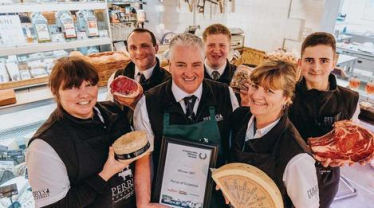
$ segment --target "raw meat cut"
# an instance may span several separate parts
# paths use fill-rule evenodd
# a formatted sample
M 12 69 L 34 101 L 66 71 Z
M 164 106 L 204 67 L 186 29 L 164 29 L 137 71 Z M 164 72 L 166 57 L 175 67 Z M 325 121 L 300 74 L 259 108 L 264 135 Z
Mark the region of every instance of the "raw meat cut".
M 110 86 L 112 94 L 128 98 L 134 98 L 138 96 L 141 90 L 141 87 L 139 83 L 132 79 L 125 76 L 119 76 L 115 79 L 114 79 Z
M 333 130 L 325 135 L 321 136 L 322 137 L 309 138 L 308 142 L 311 148 L 315 155 L 315 158 L 320 161 L 325 161 L 330 158 L 332 162 L 341 163 L 346 163 L 361 162 L 365 161 L 370 158 L 374 157 L 374 134 L 368 130 L 351 121 L 345 120 L 341 121 L 335 122 Z

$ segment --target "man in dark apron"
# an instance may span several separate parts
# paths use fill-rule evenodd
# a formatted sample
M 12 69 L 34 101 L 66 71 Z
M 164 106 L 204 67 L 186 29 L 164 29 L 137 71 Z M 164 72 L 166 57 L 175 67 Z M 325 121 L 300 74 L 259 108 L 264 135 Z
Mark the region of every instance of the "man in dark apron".
M 302 72 L 303 78 L 296 86 L 294 102 L 289 111 L 289 117 L 304 140 L 307 142 L 308 138 L 321 136 L 327 133 L 333 129 L 333 124 L 337 121 L 348 119 L 358 120 L 359 109 L 358 102 L 358 93 L 343 87 L 337 85 L 335 76 L 329 73 L 334 69 L 336 61 L 335 58 L 336 47 L 334 35 L 322 32 L 318 32 L 310 35 L 303 41 L 301 52 L 301 60 L 299 60 L 299 66 Z M 316 165 L 319 182 L 320 206 L 322 208 L 329 207 L 332 203 L 335 196 L 338 190 L 340 177 L 340 171 L 339 164 L 318 164 Z
M 126 76 L 130 78 L 135 80 L 140 83 L 144 91 L 147 91 L 152 88 L 164 82 L 170 78 L 170 73 L 160 66 L 160 62 L 156 55 L 158 51 L 158 47 L 156 39 L 153 33 L 146 29 L 139 28 L 135 29 L 128 35 L 126 48 L 129 53 L 131 60 L 131 62 L 127 64 L 125 68 L 118 70 L 112 74 L 107 83 L 108 91 L 110 93 L 110 85 L 114 79 L 121 75 Z M 114 102 L 118 104 L 123 110 L 125 114 L 126 114 L 130 121 L 132 121 L 133 111 L 127 105 L 128 99 L 108 93 L 106 99 Z
M 161 148 L 161 144 L 163 136 L 186 139 L 203 142 L 210 142 L 219 144 L 219 153 L 217 163 L 217 167 L 224 165 L 228 158 L 229 130 L 229 117 L 233 110 L 238 107 L 238 103 L 234 94 L 231 88 L 224 84 L 204 79 L 204 53 L 202 40 L 196 36 L 189 34 L 183 34 L 175 36 L 170 44 L 170 71 L 172 75 L 172 79 L 146 92 L 144 97 L 140 100 L 136 107 L 134 115 L 134 125 L 137 130 L 146 130 L 152 138 L 148 138 L 154 143 L 154 150 L 152 155 L 153 163 L 153 174 L 157 173 Z M 220 192 L 213 191 L 213 193 L 210 207 L 224 207 L 225 203 Z

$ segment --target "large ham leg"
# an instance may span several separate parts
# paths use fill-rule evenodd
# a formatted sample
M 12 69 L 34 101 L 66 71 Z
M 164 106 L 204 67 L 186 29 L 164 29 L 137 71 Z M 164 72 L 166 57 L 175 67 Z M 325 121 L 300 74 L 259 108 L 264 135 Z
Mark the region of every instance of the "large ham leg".
M 310 138 L 308 139 L 308 143 L 314 153 L 317 160 L 322 161 L 331 160 L 332 162 L 340 164 L 345 163 L 362 162 L 366 161 L 370 158 L 374 158 L 374 134 L 368 130 L 354 123 L 355 122 L 344 120 L 346 121 L 339 121 L 334 124 L 334 129 L 330 132 L 320 137 Z

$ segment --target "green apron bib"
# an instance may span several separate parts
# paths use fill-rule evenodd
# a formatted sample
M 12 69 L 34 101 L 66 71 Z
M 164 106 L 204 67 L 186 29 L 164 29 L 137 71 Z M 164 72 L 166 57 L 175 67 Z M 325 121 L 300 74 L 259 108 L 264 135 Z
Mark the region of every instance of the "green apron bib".
M 202 121 L 197 123 L 186 125 L 170 125 L 169 120 L 170 116 L 169 112 L 164 114 L 163 123 L 163 135 L 166 137 L 170 137 L 187 139 L 195 141 L 205 142 L 209 142 L 219 144 L 219 148 L 218 153 L 220 155 L 222 154 L 221 141 L 220 130 L 219 132 L 218 124 L 215 118 L 215 106 L 209 106 L 210 120 Z M 224 202 L 221 191 L 215 191 L 215 188 L 213 186 L 212 191 L 210 206 L 210 208 L 220 208 L 227 207 Z
M 215 110 L 214 106 L 210 106 L 209 109 L 210 116 L 210 120 L 202 121 L 197 123 L 186 125 L 170 125 L 169 120 L 170 116 L 169 112 L 164 114 L 163 123 L 163 135 L 167 137 L 183 138 L 195 141 L 208 142 L 217 143 L 215 144 L 220 144 L 221 139 L 220 137 L 220 133 L 217 122 L 215 118 Z

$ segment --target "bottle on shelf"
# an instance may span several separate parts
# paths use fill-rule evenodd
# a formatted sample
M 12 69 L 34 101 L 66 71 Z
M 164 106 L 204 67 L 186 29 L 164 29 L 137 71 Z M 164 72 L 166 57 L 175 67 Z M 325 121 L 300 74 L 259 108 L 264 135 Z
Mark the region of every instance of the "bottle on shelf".
M 87 30 L 86 31 L 88 37 L 94 37 L 99 36 L 97 21 L 96 17 L 93 10 L 90 10 L 86 12 L 84 16 L 85 21 Z
M 87 28 L 86 27 L 87 25 L 86 24 L 85 17 L 84 17 L 87 11 L 85 10 L 81 10 L 77 12 L 76 11 L 77 21 L 78 31 L 81 32 L 86 32 Z
M 62 24 L 60 18 L 64 13 L 71 12 L 66 10 L 60 10 L 62 11 L 57 11 L 55 14 L 55 18 L 56 24 L 59 30 L 59 32 L 62 32 Z
M 47 19 L 40 13 L 42 12 L 36 12 L 32 14 L 32 23 L 36 33 L 37 39 L 39 43 L 50 42 L 51 42 L 51 36 L 49 31 Z
M 76 31 L 75 29 L 74 20 L 72 16 L 67 12 L 64 12 L 60 18 L 62 29 L 64 33 L 66 39 L 73 39 L 77 37 Z

